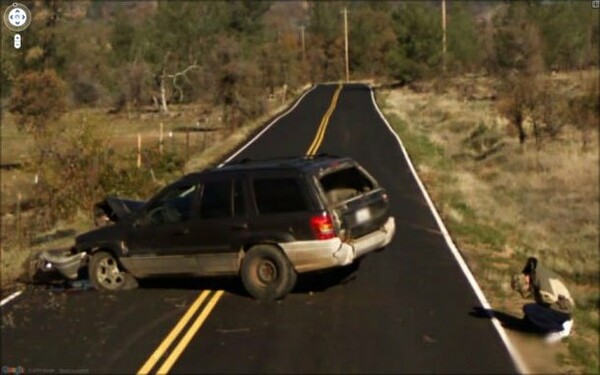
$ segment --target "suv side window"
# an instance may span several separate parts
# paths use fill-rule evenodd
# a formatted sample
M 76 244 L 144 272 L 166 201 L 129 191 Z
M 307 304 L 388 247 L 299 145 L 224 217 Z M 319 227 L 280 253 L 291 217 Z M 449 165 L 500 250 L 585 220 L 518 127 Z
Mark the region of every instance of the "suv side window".
M 302 211 L 308 209 L 301 187 L 298 180 L 294 178 L 258 178 L 253 180 L 253 186 L 256 203 L 259 214 L 269 214 L 284 213 Z
M 232 182 L 229 179 L 224 181 L 209 181 L 204 184 L 200 206 L 200 219 L 207 219 L 231 217 L 232 212 L 231 201 Z

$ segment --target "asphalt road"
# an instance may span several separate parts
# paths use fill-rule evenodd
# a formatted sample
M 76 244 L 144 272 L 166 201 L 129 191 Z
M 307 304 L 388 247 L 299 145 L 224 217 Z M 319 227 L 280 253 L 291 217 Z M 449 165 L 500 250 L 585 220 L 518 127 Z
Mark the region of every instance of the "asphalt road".
M 140 289 L 114 294 L 104 294 L 91 291 L 53 291 L 42 288 L 33 289 L 2 307 L 1 365 L 15 368 L 20 365 L 26 372 L 45 372 L 136 373 L 170 333 L 180 333 L 152 368 L 152 374 L 160 369 L 167 357 L 172 358 L 169 373 L 439 373 L 513 373 L 517 371 L 505 345 L 490 320 L 474 317 L 471 312 L 481 304 L 447 245 L 396 140 L 375 109 L 369 88 L 362 85 L 345 85 L 339 96 L 318 151 L 353 157 L 368 169 L 387 190 L 397 225 L 397 236 L 385 250 L 369 255 L 356 267 L 300 277 L 298 286 L 285 300 L 271 303 L 259 302 L 247 297 L 238 279 L 158 280 L 143 282 Z M 256 158 L 305 154 L 311 145 L 338 85 L 322 85 L 310 91 L 290 113 L 280 119 L 235 158 Z M 180 332 L 174 328 L 203 290 L 211 290 L 206 301 L 214 299 L 212 311 L 202 306 Z M 215 294 L 217 289 L 226 291 L 221 298 Z

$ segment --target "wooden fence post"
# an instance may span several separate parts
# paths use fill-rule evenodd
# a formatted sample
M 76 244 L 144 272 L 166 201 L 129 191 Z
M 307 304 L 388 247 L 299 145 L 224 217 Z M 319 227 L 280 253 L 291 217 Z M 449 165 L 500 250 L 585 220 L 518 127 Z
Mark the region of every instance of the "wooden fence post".
M 159 145 L 159 151 L 162 156 L 163 152 L 163 122 L 160 122 L 160 128 Z
M 142 142 L 141 135 L 142 134 L 138 133 L 137 138 L 137 146 L 138 150 L 137 155 L 137 168 L 139 169 L 141 166 L 141 152 Z
M 22 250 L 22 243 L 23 241 L 22 226 L 21 205 L 22 195 L 21 193 L 17 193 L 16 215 L 16 228 L 18 239 L 18 247 L 19 251 Z
M 190 130 L 188 129 L 186 129 L 186 162 L 189 161 L 190 149 Z

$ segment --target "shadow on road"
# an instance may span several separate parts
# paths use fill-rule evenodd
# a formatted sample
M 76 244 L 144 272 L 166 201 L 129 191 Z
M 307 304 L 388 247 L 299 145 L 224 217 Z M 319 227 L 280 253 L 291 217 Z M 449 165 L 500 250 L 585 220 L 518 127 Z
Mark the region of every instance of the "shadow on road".
M 147 289 L 161 289 L 222 290 L 239 296 L 251 298 L 245 289 L 239 277 L 235 276 L 227 277 L 207 277 L 203 278 L 197 277 L 180 277 L 158 278 L 139 280 L 139 287 Z M 351 282 L 355 279 L 355 274 L 359 267 L 360 263 L 356 262 L 348 266 L 328 270 L 308 273 L 299 275 L 296 285 L 291 293 L 306 294 L 310 292 L 321 292 L 338 285 L 342 285 Z
M 196 277 L 166 277 L 164 278 L 151 278 L 139 280 L 139 288 L 148 289 L 173 289 L 196 290 L 223 290 L 230 293 L 242 296 L 247 296 L 240 279 L 233 277 L 208 277 L 204 278 Z
M 529 334 L 538 335 L 542 335 L 538 328 L 525 319 L 519 318 L 506 313 L 494 310 L 482 308 L 483 307 L 473 307 L 473 310 L 468 314 L 477 318 L 486 318 L 491 319 L 494 317 L 498 319 L 504 328 L 511 330 Z
M 352 282 L 356 277 L 356 273 L 360 265 L 360 261 L 355 261 L 355 262 L 347 266 L 317 272 L 313 272 L 299 275 L 297 284 L 291 293 L 298 293 L 321 292 L 338 285 L 343 285 Z
M 244 288 L 241 280 L 238 276 L 216 277 L 159 277 L 138 280 L 140 289 L 171 289 L 194 290 L 222 290 L 243 297 L 251 298 Z M 342 285 L 352 282 L 356 277 L 356 272 L 360 266 L 360 262 L 356 262 L 348 266 L 298 275 L 297 283 L 291 293 L 296 294 L 307 294 L 311 292 L 321 292 L 333 287 Z M 39 287 L 45 287 L 56 292 L 74 290 L 88 290 L 92 288 L 88 280 L 87 268 L 85 267 L 80 270 L 78 279 L 74 281 L 68 280 L 63 277 L 56 271 L 43 272 L 36 269 L 28 280 L 21 280 L 23 283 Z

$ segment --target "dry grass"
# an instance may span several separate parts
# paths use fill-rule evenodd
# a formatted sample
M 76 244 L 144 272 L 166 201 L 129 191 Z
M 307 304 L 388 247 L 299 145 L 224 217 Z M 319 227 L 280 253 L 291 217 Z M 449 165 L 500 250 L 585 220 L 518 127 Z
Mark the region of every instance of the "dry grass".
M 588 150 L 583 152 L 580 132 L 568 126 L 557 139 L 544 141 L 540 150 L 532 144 L 522 147 L 510 132 L 506 121 L 499 117 L 490 99 L 493 93 L 493 82 L 486 78 L 465 77 L 451 81 L 442 94 L 435 93 L 432 85 L 422 84 L 417 90 L 408 88 L 382 92 L 378 97 L 383 101 L 386 114 L 402 137 L 419 171 L 454 238 L 491 303 L 498 309 L 521 317 L 520 306 L 524 303 L 510 291 L 509 274 L 518 272 L 527 256 L 535 256 L 565 277 L 579 308 L 575 316 L 576 332 L 561 349 L 549 351 L 534 341 L 525 343 L 522 349 L 529 353 L 533 352 L 545 359 L 539 363 L 528 363 L 534 372 L 598 372 L 598 312 L 600 293 L 598 286 L 600 267 L 599 239 L 598 128 L 593 135 Z M 597 76 L 597 71 L 548 77 L 553 87 L 566 97 L 578 94 L 585 88 L 585 81 Z M 549 360 L 555 367 L 540 364 Z M 517 341 L 523 343 L 523 337 L 515 337 Z

